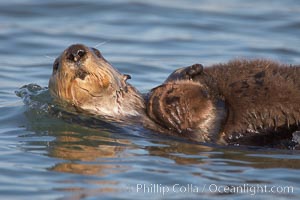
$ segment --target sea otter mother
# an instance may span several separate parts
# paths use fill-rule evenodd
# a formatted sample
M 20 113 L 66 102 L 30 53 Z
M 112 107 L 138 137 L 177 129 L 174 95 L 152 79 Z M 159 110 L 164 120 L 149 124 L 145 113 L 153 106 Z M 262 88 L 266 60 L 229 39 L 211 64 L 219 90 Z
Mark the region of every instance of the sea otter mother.
M 297 132 L 299 128 L 300 114 L 300 67 L 294 66 L 288 66 L 265 60 L 238 60 L 223 64 L 219 64 L 207 67 L 197 64 L 174 71 L 163 84 L 151 90 L 149 94 L 142 95 L 131 85 L 127 81 L 131 77 L 117 71 L 102 55 L 99 50 L 87 47 L 81 44 L 75 44 L 67 48 L 54 62 L 52 75 L 49 81 L 50 94 L 59 102 L 73 105 L 76 109 L 105 118 L 116 121 L 130 120 L 141 123 L 146 127 L 161 133 L 184 137 L 196 141 L 230 144 L 270 145 L 279 141 L 292 140 L 292 134 Z

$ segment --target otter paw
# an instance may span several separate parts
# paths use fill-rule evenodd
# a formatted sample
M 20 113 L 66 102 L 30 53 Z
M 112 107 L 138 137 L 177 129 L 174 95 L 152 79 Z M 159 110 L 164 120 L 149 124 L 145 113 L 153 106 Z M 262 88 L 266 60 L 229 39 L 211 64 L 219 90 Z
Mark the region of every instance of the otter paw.
M 196 78 L 196 77 L 201 75 L 203 71 L 203 66 L 200 64 L 193 64 L 193 65 L 181 68 L 176 70 L 169 76 L 165 82 L 165 83 L 170 81 L 183 80 L 192 80 Z
M 189 79 L 193 79 L 195 76 L 200 75 L 201 75 L 201 74 L 203 71 L 203 66 L 200 64 L 196 64 L 192 65 L 186 68 L 185 71 L 186 75 Z

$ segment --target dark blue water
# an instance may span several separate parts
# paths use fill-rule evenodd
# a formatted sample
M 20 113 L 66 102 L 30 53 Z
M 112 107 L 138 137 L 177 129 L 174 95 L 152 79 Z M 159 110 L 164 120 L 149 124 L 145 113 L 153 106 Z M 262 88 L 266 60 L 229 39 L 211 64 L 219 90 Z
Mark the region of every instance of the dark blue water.
M 68 46 L 73 43 L 80 43 L 99 48 L 105 57 L 122 72 L 132 75 L 131 83 L 144 92 L 161 83 L 176 68 L 189 65 L 197 62 L 206 65 L 227 61 L 235 58 L 268 58 L 291 64 L 300 64 L 300 2 L 296 0 L 250 1 L 231 0 L 215 1 L 180 0 L 108 1 L 9 0 L 0 2 L 0 175 L 0 199 L 7 199 L 250 199 L 300 199 L 300 151 L 242 147 L 232 148 L 203 144 L 192 144 L 151 135 L 146 130 L 103 123 L 86 123 L 83 119 L 77 120 L 51 115 L 38 99 L 28 99 L 26 107 L 21 99 L 13 92 L 25 84 L 35 83 L 41 86 L 47 86 L 54 59 Z M 41 94 L 40 98 L 45 102 L 48 97 Z

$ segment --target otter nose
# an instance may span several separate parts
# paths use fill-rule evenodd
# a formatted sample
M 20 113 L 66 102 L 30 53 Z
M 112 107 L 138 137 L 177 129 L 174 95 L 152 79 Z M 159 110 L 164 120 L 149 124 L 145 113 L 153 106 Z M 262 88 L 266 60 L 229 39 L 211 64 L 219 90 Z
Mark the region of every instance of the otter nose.
M 76 62 L 80 60 L 85 56 L 86 52 L 85 48 L 84 46 L 80 44 L 75 44 L 77 45 L 73 45 L 68 48 L 66 52 L 66 56 L 68 60 Z

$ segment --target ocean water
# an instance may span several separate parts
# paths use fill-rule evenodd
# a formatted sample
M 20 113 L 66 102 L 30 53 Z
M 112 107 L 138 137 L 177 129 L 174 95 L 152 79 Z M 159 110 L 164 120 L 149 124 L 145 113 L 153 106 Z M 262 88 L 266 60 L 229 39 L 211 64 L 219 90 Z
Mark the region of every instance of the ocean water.
M 237 58 L 267 58 L 290 64 L 300 64 L 300 2 L 295 0 L 255 0 L 251 1 L 233 0 L 185 0 L 127 0 L 104 1 L 12 0 L 0 2 L 0 175 L 0 199 L 300 199 L 300 151 L 250 147 L 227 147 L 208 144 L 191 143 L 159 136 L 137 127 L 128 127 L 69 116 L 63 117 L 49 113 L 44 103 L 49 98 L 43 89 L 31 87 L 19 90 L 23 85 L 34 83 L 46 88 L 51 73 L 53 61 L 65 48 L 74 43 L 80 43 L 100 49 L 105 58 L 123 73 L 130 74 L 133 78 L 129 81 L 141 91 L 145 92 L 161 83 L 176 68 L 197 63 L 208 65 L 227 61 Z M 27 92 L 30 88 L 33 95 L 23 101 L 14 91 Z

